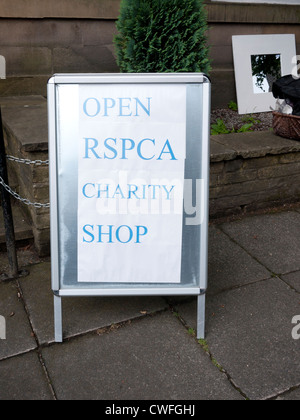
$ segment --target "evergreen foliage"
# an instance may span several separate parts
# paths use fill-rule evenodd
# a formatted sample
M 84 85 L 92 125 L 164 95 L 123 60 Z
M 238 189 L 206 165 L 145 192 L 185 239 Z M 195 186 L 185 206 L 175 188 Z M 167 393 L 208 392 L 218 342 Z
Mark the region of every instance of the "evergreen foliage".
M 207 45 L 207 17 L 202 0 L 122 0 L 120 17 L 117 23 L 119 34 L 115 39 L 118 64 L 122 72 L 128 73 L 191 72 L 200 72 L 209 73 L 210 69 L 209 52 Z

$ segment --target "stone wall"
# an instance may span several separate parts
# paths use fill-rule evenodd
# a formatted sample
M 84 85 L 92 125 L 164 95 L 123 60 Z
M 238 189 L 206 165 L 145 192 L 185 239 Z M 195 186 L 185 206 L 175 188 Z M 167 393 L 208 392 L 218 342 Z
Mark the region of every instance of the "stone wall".
M 118 68 L 114 57 L 113 38 L 116 32 L 114 22 L 105 20 L 64 19 L 60 20 L 54 19 L 0 19 L 0 37 L 1 41 L 0 52 L 6 59 L 7 80 L 0 80 L 0 96 L 22 95 L 41 95 L 46 96 L 47 81 L 54 73 L 96 73 L 117 72 Z
M 7 154 L 20 158 L 27 159 L 34 161 L 38 160 L 43 161 L 48 160 L 47 102 L 43 97 L 24 97 L 22 98 L 8 98 L 0 100 L 2 111 Z M 10 184 L 19 195 L 33 203 L 49 204 L 49 167 L 46 165 L 29 165 L 13 162 L 9 162 L 8 168 L 10 180 Z M 32 229 L 36 248 L 40 256 L 46 256 L 50 254 L 50 227 L 49 208 L 38 208 L 18 202 L 17 203 Z
M 280 34 L 295 34 L 296 38 L 298 55 L 300 52 L 300 6 L 292 6 L 265 4 L 249 4 L 247 1 L 239 3 L 215 3 L 210 0 L 206 0 L 208 13 L 208 19 L 210 28 L 209 35 L 209 42 L 211 49 L 211 57 L 213 61 L 213 70 L 211 74 L 212 82 L 212 103 L 214 108 L 223 107 L 227 105 L 230 100 L 236 100 L 236 90 L 232 46 L 232 36 L 237 35 L 257 35 Z
M 23 95 L 46 95 L 46 86 L 48 78 L 55 73 L 80 72 L 118 72 L 114 53 L 113 38 L 116 33 L 115 22 L 119 14 L 120 0 L 40 0 L 2 0 L 0 12 L 0 54 L 6 58 L 7 68 L 7 80 L 0 80 L 0 96 Z M 209 41 L 213 63 L 212 80 L 213 98 L 213 107 L 221 107 L 236 98 L 231 35 L 286 33 L 296 33 L 299 55 L 300 53 L 300 27 L 299 22 L 300 6 L 291 6 L 238 3 L 216 3 L 206 0 L 210 28 Z
M 271 132 L 255 133 L 250 133 L 213 136 L 211 146 L 210 212 L 212 218 L 228 215 L 244 213 L 250 211 L 300 201 L 300 142 L 278 138 Z
M 300 200 L 300 142 L 284 139 L 276 136 L 271 132 L 253 132 L 249 133 L 212 136 L 211 141 L 210 217 L 215 218 L 283 204 L 289 202 L 295 202 Z M 0 104 L 2 108 L 7 153 L 14 156 L 33 160 L 48 160 L 47 103 L 43 97 L 16 97 L 14 98 L 0 98 Z M 9 169 L 11 184 L 21 196 L 33 202 L 49 203 L 49 177 L 48 166 L 39 166 L 27 165 L 10 162 Z M 32 227 L 36 248 L 41 256 L 50 254 L 50 230 L 49 209 L 45 208 L 39 209 L 19 203 L 20 208 L 27 216 L 28 222 Z

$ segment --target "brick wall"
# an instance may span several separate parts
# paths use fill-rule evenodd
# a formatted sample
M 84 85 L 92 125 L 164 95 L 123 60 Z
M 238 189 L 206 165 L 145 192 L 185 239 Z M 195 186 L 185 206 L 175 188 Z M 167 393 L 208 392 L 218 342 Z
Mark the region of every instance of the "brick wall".
M 37 94 L 46 95 L 46 85 L 49 77 L 58 72 L 118 72 L 114 53 L 113 38 L 116 33 L 115 22 L 119 14 L 120 0 L 44 0 L 2 0 L 0 12 L 0 54 L 6 58 L 7 66 L 7 80 L 0 80 L 0 96 Z M 299 14 L 300 6 L 289 6 L 237 3 L 228 4 L 216 3 L 206 0 L 210 28 L 209 39 L 213 64 L 212 79 L 213 107 L 223 106 L 236 97 L 231 38 L 235 35 L 251 34 L 296 33 L 298 50 L 300 55 L 300 35 Z
M 6 151 L 8 155 L 33 161 L 39 160 L 44 161 L 48 160 L 47 101 L 41 97 L 26 97 L 22 98 L 2 98 L 1 103 L 4 126 L 4 132 L 6 144 Z M 34 203 L 49 203 L 49 167 L 45 165 L 41 166 L 29 165 L 13 162 L 9 162 L 10 185 L 14 188 L 21 197 L 25 198 Z M 17 204 L 21 209 L 32 229 L 34 238 L 35 245 L 40 256 L 46 256 L 50 254 L 50 221 L 48 208 L 37 208 L 23 204 L 19 202 Z
M 0 81 L 0 96 L 7 96 L 25 94 L 37 94 L 46 95 L 47 80 L 55 73 L 86 73 L 117 72 L 118 68 L 114 56 L 113 38 L 116 32 L 114 22 L 105 20 L 64 19 L 60 20 L 54 19 L 0 19 L 0 54 L 6 58 L 7 80 Z
M 236 160 L 212 164 L 211 169 L 211 216 L 213 217 L 245 212 L 283 204 L 287 202 L 299 201 L 300 197 L 300 153 L 292 153 L 279 156 L 271 156 L 262 158 L 250 159 L 244 159 L 240 158 Z
M 276 136 L 271 132 L 263 132 L 261 133 L 250 133 L 221 136 L 213 136 L 212 141 L 211 173 L 210 186 L 210 213 L 212 218 L 220 216 L 235 214 L 299 201 L 300 197 L 300 142 L 288 140 Z

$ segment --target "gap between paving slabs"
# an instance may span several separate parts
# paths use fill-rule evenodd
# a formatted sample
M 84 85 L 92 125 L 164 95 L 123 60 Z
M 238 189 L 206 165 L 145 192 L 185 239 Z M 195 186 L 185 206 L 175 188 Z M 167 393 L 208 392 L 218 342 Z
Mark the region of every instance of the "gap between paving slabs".
M 240 394 L 236 392 L 228 382 L 226 377 L 212 364 L 209 358 L 170 311 L 166 311 L 151 316 L 135 320 L 130 324 L 113 332 L 99 336 L 91 333 L 84 336 L 74 338 L 60 345 L 48 346 L 42 349 L 43 355 L 59 399 L 95 398 L 108 399 L 135 399 L 139 400 L 150 399 L 195 399 L 199 398 L 216 399 L 217 397 L 241 399 Z M 77 382 L 84 367 L 88 377 L 81 379 L 82 388 L 67 386 L 68 379 L 64 373 L 66 369 L 72 372 L 72 380 Z M 88 351 L 88 361 L 81 357 Z M 109 366 L 104 375 L 98 374 Z
M 128 330 L 125 328 L 132 328 L 132 327 L 144 330 L 145 327 L 143 322 L 149 322 L 146 320 L 151 320 L 152 324 L 158 321 L 154 321 L 161 316 L 167 317 L 171 313 L 168 307 L 167 309 L 158 312 L 134 319 L 133 320 L 114 325 L 109 328 L 91 332 L 87 332 L 87 333 L 80 336 L 73 337 L 67 340 L 62 344 L 45 345 L 36 349 L 23 354 L 18 356 L 17 359 L 15 357 L 11 357 L 10 360 L 14 359 L 16 361 L 20 359 L 20 357 L 24 357 L 28 358 L 30 354 L 37 353 L 39 361 L 44 373 L 54 399 L 60 399 L 56 391 L 55 377 L 53 381 L 53 379 L 57 374 L 52 372 L 48 368 L 49 360 L 46 353 L 46 360 L 42 352 L 53 351 L 55 351 L 64 346 L 69 346 L 72 342 L 76 347 L 78 340 L 93 340 L 93 338 L 91 337 L 100 336 L 114 335 L 114 333 L 123 331 L 123 335 L 128 334 Z M 164 346 L 170 341 L 166 340 L 164 345 L 161 341 L 160 343 L 161 338 L 158 338 L 158 345 L 160 348 L 160 345 Z M 63 354 L 70 354 L 70 360 L 74 359 L 73 353 L 68 351 Z M 174 331 L 174 326 L 173 324 L 172 332 L 173 336 L 180 333 Z M 139 332 L 136 337 L 142 337 L 143 335 Z M 177 324 L 182 327 L 181 323 Z M 71 372 L 72 368 L 68 371 Z M 161 323 L 159 320 L 159 326 Z M 172 342 L 176 342 L 173 339 Z M 91 347 L 91 350 L 95 347 Z M 1 367 L 1 361 L 0 363 L 0 369 Z M 230 392 L 228 389 L 226 392 Z M 7 392 L 6 395 L 10 395 Z M 72 381 L 70 377 L 71 383 Z
M 235 244 L 241 248 L 246 253 L 251 256 L 251 258 L 260 264 L 262 263 L 258 257 L 247 249 L 247 246 L 244 245 L 239 242 L 238 243 L 236 239 L 233 239 L 221 226 L 222 230 L 222 234 L 225 235 L 230 238 L 231 242 Z M 205 342 L 201 342 L 200 344 L 204 349 L 204 350 L 208 352 L 211 358 L 211 359 L 216 366 L 222 370 L 220 371 L 224 370 L 224 369 L 220 367 L 218 362 L 214 360 L 214 351 L 212 351 L 208 348 L 207 347 L 207 343 Z M 281 276 L 280 281 L 285 284 L 289 284 L 291 278 L 293 274 L 296 276 L 297 271 L 291 271 L 291 272 L 285 274 L 285 275 Z M 245 392 L 248 394 L 243 387 L 243 391 L 240 391 L 238 387 L 233 380 L 230 375 L 230 374 L 225 372 L 231 384 L 237 390 L 239 390 L 246 399 L 247 397 L 248 396 L 243 393 Z M 277 395 L 285 395 L 288 391 L 289 393 L 289 388 L 284 391 L 281 390 Z M 247 289 L 249 285 L 248 284 L 243 286 L 238 286 L 238 289 Z M 121 325 L 129 327 L 129 325 L 125 323 L 125 324 L 120 323 L 115 325 L 119 326 L 117 325 L 123 326 Z M 257 281 L 259 282 L 257 283 L 263 283 L 266 281 L 262 279 Z M 224 291 L 221 291 L 215 294 L 218 295 L 222 295 Z M 23 283 L 23 282 L 27 280 L 25 279 L 20 282 L 21 287 L 22 289 Z M 188 329 L 193 327 L 188 327 L 188 324 L 184 323 L 184 326 Z M 192 329 L 190 329 L 190 335 L 194 333 Z M 113 329 L 109 329 L 107 330 L 111 332 L 115 330 Z M 268 269 L 271 274 L 270 266 L 268 266 L 269 267 Z M 27 308 L 25 302 L 23 307 Z M 232 290 L 228 290 L 227 292 L 232 292 Z M 26 301 L 26 295 L 23 299 Z M 143 319 L 146 315 L 140 317 Z M 44 346 L 49 347 L 47 343 Z M 274 398 L 274 395 L 271 395 L 271 398 Z M 270 282 L 268 281 L 265 283 L 267 284 Z M 95 332 L 94 330 L 92 336 Z M 272 280 L 276 280 L 275 278 Z M 51 296 L 52 298 L 52 294 L 50 294 Z M 31 268 L 35 266 L 30 267 Z M 296 281 L 295 278 L 294 281 Z M 173 303 L 172 306 L 174 306 Z M 191 322 L 190 325 L 192 325 Z M 100 330 L 99 333 L 101 333 Z M 298 389 L 297 386 L 296 389 Z M 268 279 L 271 280 L 273 279 Z
M 152 317 L 162 312 L 170 310 L 173 312 L 172 299 L 166 299 L 149 297 L 127 298 L 81 298 L 64 298 L 63 301 L 66 305 L 64 311 L 66 315 L 64 325 L 71 324 L 75 324 L 75 329 L 67 330 L 66 339 L 70 339 L 90 333 L 102 334 L 112 332 L 129 325 L 133 322 L 148 316 Z M 23 289 L 24 297 L 28 305 L 28 313 L 32 320 L 32 327 L 36 334 L 38 342 L 43 346 L 53 343 L 53 338 L 52 334 L 53 326 L 51 322 L 47 324 L 45 316 L 41 325 L 40 316 L 41 312 L 39 308 L 42 306 L 45 314 L 52 310 L 53 304 L 53 297 L 48 279 L 48 292 L 46 293 L 47 288 L 43 287 L 44 292 L 40 293 L 38 300 L 33 299 L 34 290 L 37 290 L 41 276 L 38 265 L 32 271 L 31 278 L 21 280 L 21 286 Z M 128 313 L 120 318 L 114 318 L 113 322 L 108 321 L 113 317 L 112 311 L 121 301 L 121 299 L 131 303 L 133 313 Z M 208 350 L 205 341 L 198 341 L 198 343 L 209 356 L 213 365 L 226 375 L 232 385 L 234 386 L 229 376 L 220 366 Z M 89 319 L 88 323 L 93 323 L 88 326 L 82 326 L 78 327 L 78 323 L 82 322 L 83 316 Z M 183 325 L 193 337 L 194 331 L 189 330 L 183 322 Z M 189 298 L 182 297 L 181 301 L 188 301 Z M 47 330 L 51 332 L 47 336 L 43 333 Z M 244 394 L 238 390 L 244 398 Z M 143 310 L 138 311 L 142 306 Z
M 26 294 L 28 293 L 28 289 L 24 288 L 24 283 L 29 281 L 29 279 L 24 279 L 19 282 L 15 282 L 17 288 L 16 290 L 18 294 L 19 303 L 22 303 L 25 312 L 30 326 L 31 332 L 30 336 L 32 340 L 34 337 L 36 341 L 30 348 L 17 353 L 19 357 L 32 353 L 37 354 L 41 368 L 43 369 L 45 376 L 50 388 L 51 392 L 55 399 L 57 398 L 55 391 L 52 384 L 51 376 L 48 371 L 46 363 L 42 354 L 43 349 L 55 346 L 59 346 L 58 344 L 50 343 L 39 344 L 38 335 L 35 329 L 34 322 L 32 321 L 31 304 L 27 305 L 27 299 Z M 143 311 L 134 318 L 126 321 L 120 321 L 119 323 L 113 324 L 103 328 L 98 328 L 95 330 L 83 332 L 78 335 L 71 336 L 66 342 L 67 343 L 76 339 L 87 336 L 96 334 L 99 335 L 116 332 L 121 329 L 128 328 L 132 323 L 136 326 L 138 322 L 142 322 L 146 318 L 153 318 L 163 313 L 168 313 L 172 309 L 166 302 L 163 308 L 156 308 L 154 312 L 150 313 L 142 313 Z M 39 265 L 29 267 L 31 271 L 38 270 Z M 16 354 L 11 354 L 6 360 L 15 358 Z M 213 360 L 213 365 L 216 366 L 216 365 Z M 31 333 L 35 330 L 35 334 Z M 36 287 L 35 290 L 39 290 Z
M 168 308 L 167 302 L 162 297 L 155 297 L 148 296 L 144 297 L 83 297 L 63 298 L 63 323 L 65 338 L 70 338 L 74 336 L 83 334 L 103 328 L 108 328 L 112 325 L 116 325 L 126 321 L 164 310 Z M 53 293 L 51 289 L 50 270 L 50 264 L 46 263 L 31 267 L 31 275 L 20 282 L 23 293 L 34 330 L 41 345 L 52 343 L 54 339 L 53 306 Z M 38 295 L 35 290 L 39 290 Z
M 252 216 L 233 223 L 222 224 L 219 228 L 226 234 L 250 255 L 261 264 L 269 270 L 269 272 L 279 276 L 300 270 L 300 261 L 299 257 L 300 249 L 300 238 L 299 234 L 300 228 L 300 214 L 296 211 L 288 211 L 284 212 L 272 213 L 262 216 Z
M 271 278 L 209 296 L 207 308 L 208 318 L 208 331 L 207 339 L 199 343 L 209 355 L 214 365 L 224 372 L 232 385 L 245 399 L 258 400 L 276 399 L 281 396 L 300 391 L 299 376 L 299 350 L 297 344 L 291 338 L 291 319 L 297 306 L 297 299 L 290 288 L 278 278 Z M 180 303 L 176 308 L 177 314 L 190 333 L 194 336 L 194 315 L 196 311 L 196 301 L 188 303 Z M 279 296 L 285 292 L 284 302 L 282 303 Z M 265 304 L 268 295 L 272 297 L 269 303 Z M 236 323 L 239 318 L 241 325 Z M 271 319 L 269 313 L 273 313 Z
M 209 345 L 206 339 L 197 339 L 197 334 L 195 329 L 189 326 L 186 322 L 181 316 L 179 312 L 176 312 L 176 309 L 173 308 L 174 317 L 175 315 L 184 327 L 185 327 L 189 334 L 191 336 L 196 340 L 198 344 L 209 357 L 210 359 L 212 364 L 222 373 L 226 376 L 229 382 L 236 391 L 240 394 L 243 399 L 248 400 L 250 399 L 247 396 L 234 382 L 227 371 L 221 365 L 213 355 L 209 347 Z
M 299 261 L 294 254 L 287 265 L 285 263 L 285 274 L 281 274 L 282 270 L 277 269 L 277 273 L 274 273 L 273 265 L 268 264 L 265 259 L 250 250 L 246 243 L 245 245 L 224 228 L 224 225 L 218 226 L 226 236 L 227 235 L 231 242 L 238 246 L 254 260 L 259 264 L 262 265 L 269 274 L 269 278 L 263 278 L 256 280 L 257 285 L 271 284 L 275 281 L 279 281 L 282 286 L 282 290 L 284 290 L 284 285 L 288 287 L 288 290 L 295 292 L 299 295 L 300 290 L 299 277 L 300 274 L 299 267 L 294 265 L 294 261 Z M 295 380 L 295 385 L 290 386 L 287 382 L 286 388 L 276 389 L 269 395 L 264 395 L 261 399 L 272 399 L 289 397 L 298 399 L 297 394 L 300 390 L 300 384 Z M 294 219 L 298 220 L 298 215 L 296 218 L 296 214 L 289 213 L 287 216 L 283 213 L 281 214 L 276 214 L 271 217 L 283 220 L 286 218 L 289 219 L 289 223 L 294 227 Z M 229 287 L 226 292 L 231 293 L 234 289 L 241 290 L 256 286 L 252 282 L 253 286 L 249 282 L 248 284 Z M 205 349 L 209 352 L 212 359 L 214 360 L 214 349 L 212 352 L 207 342 L 204 342 Z M 236 389 L 240 389 L 228 372 L 226 372 L 229 379 L 236 388 Z M 296 254 L 299 254 L 299 244 L 297 249 L 292 240 L 292 244 L 288 244 L 292 249 L 296 249 Z M 243 386 L 243 395 L 249 394 L 250 398 L 255 398 L 255 396 L 248 393 Z M 215 293 L 215 295 L 222 296 L 226 290 L 220 290 Z M 291 315 L 287 316 L 285 327 L 290 324 Z M 283 240 L 283 246 L 282 259 L 285 256 L 284 249 L 286 250 L 286 245 Z M 192 324 L 184 322 L 193 333 L 193 329 L 188 325 Z M 289 237 L 288 231 L 285 230 L 286 237 Z M 276 228 L 277 232 L 281 225 L 279 224 Z M 271 262 L 277 262 L 275 257 Z M 299 232 L 297 228 L 295 233 Z M 253 237 L 256 241 L 257 237 Z M 228 226 L 234 226 L 234 224 Z
M 34 332 L 18 279 L 0 282 L 1 297 L 1 301 L 5 303 L 5 308 L 1 307 L 1 313 L 5 314 L 7 335 L 6 340 L 0 341 L 0 367 L 1 375 L 0 382 L 4 382 L 0 388 L 0 400 L 11 399 L 27 399 L 25 400 L 37 399 L 46 400 L 54 398 L 54 393 L 41 354 L 38 341 Z M 11 365 L 15 367 L 11 371 Z

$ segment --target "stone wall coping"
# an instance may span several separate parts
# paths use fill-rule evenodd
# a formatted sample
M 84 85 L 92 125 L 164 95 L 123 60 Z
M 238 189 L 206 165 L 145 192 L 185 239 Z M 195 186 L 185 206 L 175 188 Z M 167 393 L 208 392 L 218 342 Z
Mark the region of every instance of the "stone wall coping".
M 20 149 L 24 152 L 43 152 L 48 151 L 48 131 L 47 108 L 47 100 L 41 96 L 26 96 L 22 97 L 12 97 L 0 98 L 0 104 L 2 109 L 4 128 L 20 142 Z M 211 162 L 229 161 L 239 158 L 257 158 L 269 155 L 276 155 L 296 152 L 300 152 L 300 142 L 286 139 L 276 136 L 272 131 L 267 132 L 251 132 L 245 133 L 220 135 L 211 137 Z
M 2 114 L 4 129 L 19 142 L 21 151 L 29 153 L 34 152 L 48 152 L 48 127 L 47 104 L 47 100 L 41 96 L 25 96 L 23 97 L 12 97 L 0 98 L 0 105 L 2 110 Z
M 300 152 L 300 142 L 276 136 L 273 131 L 265 131 L 263 132 L 253 132 L 234 134 L 219 135 L 211 137 L 211 162 L 217 162 L 231 160 L 238 158 L 242 158 L 244 159 L 264 157 L 268 155 L 277 155 L 296 152 Z

